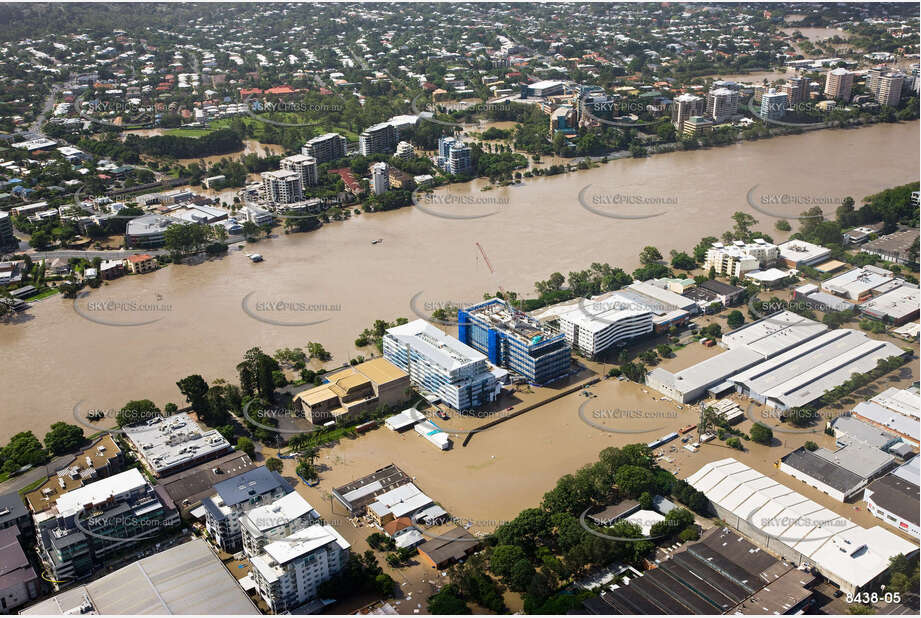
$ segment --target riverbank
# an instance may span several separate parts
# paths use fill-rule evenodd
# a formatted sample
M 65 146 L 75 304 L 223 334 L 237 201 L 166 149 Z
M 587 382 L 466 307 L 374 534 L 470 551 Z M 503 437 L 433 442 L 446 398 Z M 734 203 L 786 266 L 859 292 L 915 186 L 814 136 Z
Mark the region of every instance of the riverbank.
M 775 220 L 748 207 L 746 197 L 752 187 L 799 195 L 851 195 L 857 200 L 886 188 L 917 180 L 919 161 L 917 145 L 918 122 L 851 130 L 828 130 L 701 151 L 682 151 L 659 157 L 620 160 L 577 173 L 527 179 L 523 184 L 481 192 L 485 180 L 442 187 L 437 194 L 454 199 L 487 196 L 505 199 L 491 216 L 463 220 L 438 218 L 412 207 L 328 223 L 320 233 L 283 235 L 196 265 L 176 265 L 99 288 L 90 294 L 92 301 L 139 302 L 169 305 L 154 322 L 131 327 L 111 327 L 87 321 L 75 311 L 72 301 L 48 299 L 31 310 L 32 320 L 0 326 L 0 343 L 5 353 L 7 382 L 18 386 L 4 393 L 4 425 L 0 441 L 26 428 L 43 435 L 52 422 L 69 419 L 77 402 L 100 409 L 119 408 L 131 399 L 150 398 L 159 405 L 182 402 L 175 381 L 196 372 L 208 379 L 235 379 L 235 366 L 246 349 L 257 345 L 267 352 L 320 341 L 339 363 L 368 352 L 354 346 L 355 338 L 376 319 L 417 318 L 409 304 L 422 291 L 417 307 L 427 316 L 436 302 L 477 302 L 486 290 L 506 289 L 532 296 L 534 283 L 554 273 L 586 269 L 592 262 L 605 262 L 632 272 L 643 247 L 652 243 L 663 253 L 691 249 L 704 235 L 718 236 L 732 226 L 731 214 L 742 209 L 760 220 L 754 228 L 779 237 L 773 228 Z M 587 186 L 609 193 L 677 197 L 679 202 L 659 217 L 628 220 L 600 216 L 580 206 L 579 193 Z M 278 325 L 255 319 L 243 309 L 244 298 L 252 292 L 249 303 L 262 299 L 284 299 L 310 308 L 261 317 L 309 325 Z M 266 260 L 254 265 L 243 254 L 256 251 Z M 852 170 L 873 170 L 871 174 L 854 174 Z M 488 265 L 476 245 L 488 255 Z

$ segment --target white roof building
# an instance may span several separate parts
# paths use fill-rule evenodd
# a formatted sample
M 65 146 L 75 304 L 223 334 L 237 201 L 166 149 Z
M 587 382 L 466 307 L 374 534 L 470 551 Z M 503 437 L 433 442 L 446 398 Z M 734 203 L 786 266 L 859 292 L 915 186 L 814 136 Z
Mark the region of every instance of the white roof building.
M 730 349 L 744 347 L 759 354 L 764 358 L 770 358 L 816 336 L 828 330 L 828 326 L 789 311 L 781 311 L 741 327 L 723 335 L 722 342 Z
M 688 478 L 687 482 L 707 496 L 721 518 L 763 547 L 795 563 L 812 565 L 823 575 L 840 586 L 844 592 L 854 593 L 888 569 L 890 557 L 917 551 L 917 546 L 878 526 L 869 529 L 863 528 L 733 458 L 727 458 L 706 464 Z
M 137 468 L 132 468 L 121 473 L 101 479 L 65 493 L 56 500 L 56 508 L 62 517 L 82 513 L 85 507 L 102 504 L 112 499 L 146 487 L 147 481 Z
M 778 245 L 779 257 L 785 261 L 789 267 L 795 267 L 803 265 L 812 265 L 823 261 L 829 258 L 831 254 L 831 250 L 821 246 L 801 240 L 791 240 Z
M 824 291 L 853 300 L 859 300 L 871 294 L 881 294 L 901 286 L 901 282 L 893 280 L 893 273 L 887 270 L 871 266 L 854 269 L 825 281 L 820 285 Z
M 867 372 L 875 368 L 878 360 L 901 355 L 905 352 L 891 343 L 871 339 L 861 332 L 849 329 L 836 329 L 802 342 L 780 354 L 734 376 L 730 380 L 738 385 L 742 393 L 757 401 L 782 410 L 808 405 L 830 390 L 840 385 L 855 373 Z
M 872 402 L 903 415 L 921 420 L 921 396 L 917 388 L 901 389 L 894 387 L 890 387 L 869 400 Z

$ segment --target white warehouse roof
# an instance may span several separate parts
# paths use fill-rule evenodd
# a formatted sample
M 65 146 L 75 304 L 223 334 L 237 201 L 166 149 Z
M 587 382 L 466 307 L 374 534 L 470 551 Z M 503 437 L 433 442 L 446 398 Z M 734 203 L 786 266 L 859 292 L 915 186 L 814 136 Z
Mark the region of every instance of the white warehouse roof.
M 878 526 L 868 529 L 863 528 L 733 458 L 708 463 L 686 480 L 695 488 L 704 493 L 711 502 L 747 522 L 767 536 L 772 537 L 807 559 L 832 578 L 856 588 L 862 587 L 888 568 L 890 558 L 900 553 L 907 554 L 917 549 L 913 544 Z

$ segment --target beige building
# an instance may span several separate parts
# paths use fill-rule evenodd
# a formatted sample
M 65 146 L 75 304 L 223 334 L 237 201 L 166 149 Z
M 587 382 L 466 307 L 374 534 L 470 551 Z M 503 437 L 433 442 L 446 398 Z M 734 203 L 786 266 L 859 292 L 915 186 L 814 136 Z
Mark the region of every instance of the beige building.
M 25 495 L 26 501 L 32 512 L 38 514 L 51 508 L 61 496 L 96 480 L 110 476 L 120 471 L 123 463 L 122 451 L 112 438 L 111 434 L 107 433 L 77 455 L 72 462 L 59 470 L 45 481 L 42 485 Z
M 854 74 L 846 69 L 839 67 L 828 72 L 826 79 L 826 83 L 824 93 L 828 97 L 845 101 L 849 101 L 854 80 Z
M 681 134 L 684 132 L 684 125 L 686 120 L 693 116 L 700 116 L 705 113 L 706 107 L 706 103 L 704 99 L 698 96 L 690 94 L 682 94 L 674 99 L 672 106 L 672 121 L 678 133 Z
M 716 273 L 721 275 L 741 277 L 747 272 L 767 268 L 775 263 L 779 255 L 778 247 L 759 238 L 750 243 L 735 240 L 732 244 L 714 243 L 707 252 L 703 270 L 714 268 Z
M 376 358 L 326 375 L 324 384 L 300 393 L 294 397 L 295 402 L 300 406 L 306 418 L 315 424 L 325 423 L 331 420 L 347 420 L 382 405 L 392 407 L 404 402 L 410 397 L 410 383 L 408 375 L 384 358 Z
M 152 256 L 145 254 L 131 255 L 126 260 L 129 272 L 133 274 L 141 274 L 153 271 L 157 268 L 157 262 Z

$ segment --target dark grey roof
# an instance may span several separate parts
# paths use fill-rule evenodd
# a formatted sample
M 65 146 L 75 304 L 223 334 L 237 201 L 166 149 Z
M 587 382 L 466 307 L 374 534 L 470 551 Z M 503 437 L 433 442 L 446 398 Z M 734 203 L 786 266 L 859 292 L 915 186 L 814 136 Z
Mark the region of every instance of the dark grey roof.
M 14 492 L 0 496 L 0 527 L 4 527 L 9 522 L 29 514 L 21 496 L 18 493 Z
M 748 601 L 756 596 L 764 596 L 766 600 L 759 600 L 759 607 L 764 606 L 768 613 L 781 613 L 801 605 L 811 595 L 806 582 L 791 565 L 783 563 L 726 528 L 713 528 L 697 543 L 691 545 L 659 563 L 658 568 L 646 571 L 640 577 L 631 577 L 627 584 L 584 602 L 583 607 L 588 613 L 599 615 L 623 614 L 658 615 L 721 614 L 745 607 Z M 776 599 L 773 591 L 783 581 L 783 598 Z
M 873 492 L 869 499 L 878 506 L 914 524 L 919 526 L 919 486 L 893 474 L 889 474 L 873 482 L 866 488 L 866 492 Z
M 715 280 L 707 280 L 700 283 L 698 287 L 709 290 L 718 294 L 730 296 L 742 292 L 743 288 L 734 286 Z
M 799 471 L 835 489 L 847 494 L 860 485 L 864 479 L 858 475 L 833 462 L 818 456 L 802 447 L 781 458 L 782 462 Z
M 294 490 L 284 478 L 264 466 L 260 466 L 249 470 L 215 485 L 216 492 L 221 498 L 225 505 L 230 506 L 238 504 L 248 500 L 253 497 L 265 494 L 280 488 L 284 489 L 287 494 Z
M 19 533 L 17 528 L 11 527 L 0 531 L 0 590 L 7 590 L 14 585 L 37 579 L 35 572 L 24 552 L 19 539 Z
M 253 468 L 253 463 L 246 453 L 235 451 L 218 459 L 206 462 L 192 468 L 176 473 L 165 479 L 161 479 L 159 485 L 176 505 L 180 505 L 187 499 L 191 505 L 212 494 L 216 483 L 226 480 L 229 474 L 239 474 Z M 214 473 L 215 468 L 221 472 Z

